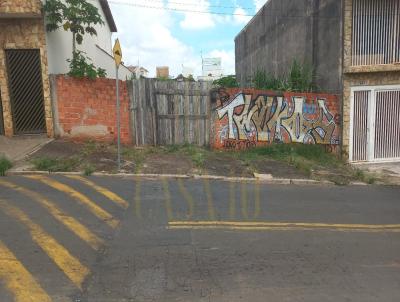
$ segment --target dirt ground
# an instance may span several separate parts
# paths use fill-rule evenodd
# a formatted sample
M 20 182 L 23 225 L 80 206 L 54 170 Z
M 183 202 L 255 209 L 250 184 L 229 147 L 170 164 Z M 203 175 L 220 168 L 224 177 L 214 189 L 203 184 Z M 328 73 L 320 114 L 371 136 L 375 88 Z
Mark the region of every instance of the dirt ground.
M 216 151 L 188 145 L 184 146 L 152 147 L 137 148 L 133 147 L 124 147 L 122 151 L 122 172 L 129 173 L 203 175 L 213 175 L 233 177 L 254 177 L 254 173 L 269 174 L 276 178 L 329 180 L 339 184 L 345 184 L 355 181 L 361 181 L 366 183 L 385 182 L 384 176 L 365 174 L 364 170 L 358 170 L 344 164 L 326 165 L 322 166 L 300 157 L 293 162 L 285 160 L 272 158 L 271 156 L 260 156 L 250 157 L 243 153 Z M 82 143 L 63 140 L 56 140 L 48 144 L 25 160 L 24 170 L 42 170 L 52 172 L 60 172 L 77 171 L 89 175 L 94 172 L 100 172 L 117 173 L 117 154 L 115 145 L 104 143 L 86 142 Z

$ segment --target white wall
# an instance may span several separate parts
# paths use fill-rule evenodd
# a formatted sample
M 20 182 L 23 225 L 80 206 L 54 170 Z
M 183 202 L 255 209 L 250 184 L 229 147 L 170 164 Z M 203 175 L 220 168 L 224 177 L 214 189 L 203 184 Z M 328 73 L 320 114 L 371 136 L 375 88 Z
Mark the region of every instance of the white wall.
M 96 45 L 97 45 L 110 54 L 112 53 L 112 35 L 105 16 L 100 4 L 98 0 L 90 0 L 89 2 L 97 7 L 100 14 L 105 24 L 103 26 L 97 25 L 95 28 L 97 32 L 97 36 L 92 36 L 85 34 L 82 45 L 77 45 L 77 49 L 85 52 L 87 56 L 91 58 L 93 63 L 96 67 L 100 67 L 106 70 L 108 78 L 115 78 L 115 65 L 112 64 L 112 58 L 103 53 Z M 69 64 L 66 60 L 72 58 L 72 33 L 64 30 L 61 28 L 54 32 L 47 32 L 46 36 L 47 42 L 49 74 L 66 74 L 69 70 Z

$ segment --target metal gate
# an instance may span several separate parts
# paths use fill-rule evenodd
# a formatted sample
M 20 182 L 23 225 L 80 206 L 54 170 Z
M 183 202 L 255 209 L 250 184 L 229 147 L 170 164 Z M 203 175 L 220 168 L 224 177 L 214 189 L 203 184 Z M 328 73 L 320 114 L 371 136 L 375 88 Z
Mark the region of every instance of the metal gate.
M 36 134 L 46 132 L 45 112 L 42 79 L 40 54 L 40 50 L 6 50 L 6 64 L 8 72 L 8 78 L 12 115 L 14 130 L 14 134 Z
M 368 87 L 354 88 L 352 91 L 351 126 L 350 153 L 350 161 L 391 161 L 400 160 L 400 86 L 384 86 L 382 87 Z
M 0 135 L 4 135 L 5 134 L 4 131 L 4 126 L 3 111 L 2 105 L 1 92 L 0 93 Z

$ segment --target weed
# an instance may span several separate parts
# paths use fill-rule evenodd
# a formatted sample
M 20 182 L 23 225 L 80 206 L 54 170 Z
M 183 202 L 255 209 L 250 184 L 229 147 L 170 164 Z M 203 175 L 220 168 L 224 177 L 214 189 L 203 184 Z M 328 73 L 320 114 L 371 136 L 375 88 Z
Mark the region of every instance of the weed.
M 10 160 L 3 156 L 1 156 L 0 159 L 0 176 L 5 176 L 6 171 L 12 168 L 12 164 Z
M 91 175 L 95 172 L 95 167 L 91 164 L 89 163 L 85 165 L 84 168 L 83 174 L 86 176 L 90 176 Z
M 40 157 L 42 158 L 37 158 L 32 160 L 33 165 L 36 170 L 52 172 L 70 172 L 75 170 L 79 164 L 79 160 L 77 157 L 73 157 L 62 159 L 47 157 Z

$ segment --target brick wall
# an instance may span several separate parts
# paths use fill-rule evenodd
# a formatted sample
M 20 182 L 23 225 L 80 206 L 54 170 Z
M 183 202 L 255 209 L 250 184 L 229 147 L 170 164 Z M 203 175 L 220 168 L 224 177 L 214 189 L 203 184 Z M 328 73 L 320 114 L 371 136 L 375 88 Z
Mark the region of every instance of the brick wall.
M 57 136 L 78 139 L 92 139 L 104 141 L 116 141 L 117 137 L 116 120 L 116 84 L 115 80 L 107 79 L 98 79 L 94 80 L 84 79 L 76 79 L 61 75 L 51 78 L 53 101 L 57 112 L 55 112 L 55 131 Z M 121 114 L 121 142 L 128 145 L 131 141 L 129 113 L 129 97 L 126 82 L 120 81 L 120 88 Z
M 39 15 L 41 14 L 41 10 L 42 4 L 40 0 L 1 0 L 0 5 L 0 14 L 20 14 Z
M 220 89 L 215 95 L 214 99 L 215 103 L 212 112 L 213 135 L 212 144 L 214 148 L 227 149 L 243 149 L 276 142 L 285 143 L 304 143 L 325 145 L 327 150 L 338 153 L 341 139 L 341 109 L 340 100 L 337 95 L 327 94 L 301 93 L 286 92 L 282 94 L 271 91 L 248 89 Z
M 28 19 L 0 19 L 0 89 L 1 97 L 4 113 L 4 126 L 6 136 L 13 136 L 13 124 L 7 78 L 7 72 L 5 60 L 5 49 L 40 49 L 43 86 L 45 107 L 47 132 L 48 136 L 53 136 L 52 114 L 49 85 L 48 74 L 47 54 L 44 22 L 42 18 Z

